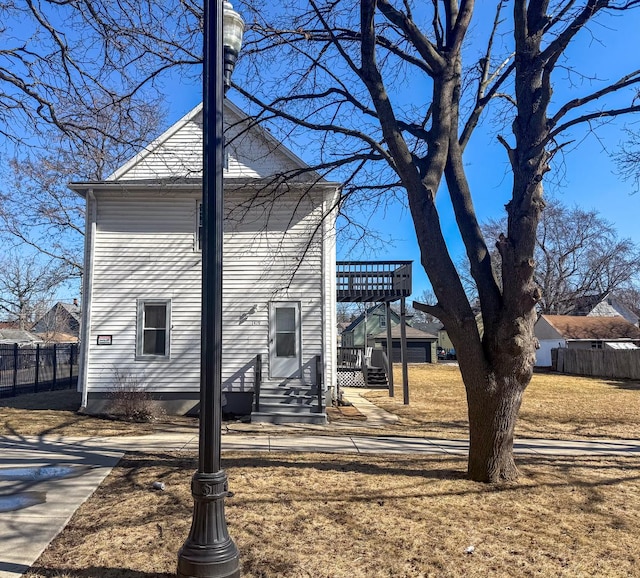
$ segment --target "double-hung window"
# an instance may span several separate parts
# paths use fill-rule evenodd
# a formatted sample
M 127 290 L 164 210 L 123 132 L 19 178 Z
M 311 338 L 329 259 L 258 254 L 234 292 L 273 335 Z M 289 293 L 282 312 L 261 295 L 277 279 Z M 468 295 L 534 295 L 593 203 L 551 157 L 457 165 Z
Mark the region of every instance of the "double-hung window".
M 170 355 L 171 303 L 171 299 L 138 299 L 136 357 L 143 359 L 169 359 Z

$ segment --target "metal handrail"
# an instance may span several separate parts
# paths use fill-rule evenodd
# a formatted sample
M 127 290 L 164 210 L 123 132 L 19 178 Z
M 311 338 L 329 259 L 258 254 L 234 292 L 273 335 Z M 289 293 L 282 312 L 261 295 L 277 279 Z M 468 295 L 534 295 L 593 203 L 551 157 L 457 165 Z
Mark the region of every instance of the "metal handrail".
M 262 380 L 262 354 L 257 354 L 256 356 L 254 370 L 254 397 L 255 411 L 258 412 L 260 411 L 260 392 Z
M 318 401 L 317 403 L 318 413 L 322 413 L 323 407 L 323 400 L 322 396 L 323 384 L 323 379 L 322 362 L 321 355 L 315 355 L 316 367 L 316 381 L 317 395 Z

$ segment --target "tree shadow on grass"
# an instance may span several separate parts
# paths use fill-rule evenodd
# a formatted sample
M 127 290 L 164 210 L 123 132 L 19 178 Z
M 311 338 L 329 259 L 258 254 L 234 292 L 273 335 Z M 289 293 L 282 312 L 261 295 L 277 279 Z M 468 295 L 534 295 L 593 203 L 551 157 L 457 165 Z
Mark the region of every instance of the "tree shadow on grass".
M 32 411 L 44 410 L 67 411 L 77 411 L 81 404 L 81 393 L 70 389 L 65 390 L 59 390 L 25 394 L 14 397 L 0 399 L 0 407 L 6 407 L 16 409 L 22 409 Z
M 102 566 L 96 566 L 80 569 L 52 568 L 51 569 L 38 566 L 33 566 L 29 572 L 25 574 L 25 578 L 58 578 L 62 577 L 67 578 L 166 578 L 175 578 L 175 573 L 144 572 L 126 568 L 111 568 Z
M 640 381 L 632 379 L 622 379 L 620 380 L 614 380 L 606 381 L 607 385 L 620 389 L 635 391 L 640 391 Z

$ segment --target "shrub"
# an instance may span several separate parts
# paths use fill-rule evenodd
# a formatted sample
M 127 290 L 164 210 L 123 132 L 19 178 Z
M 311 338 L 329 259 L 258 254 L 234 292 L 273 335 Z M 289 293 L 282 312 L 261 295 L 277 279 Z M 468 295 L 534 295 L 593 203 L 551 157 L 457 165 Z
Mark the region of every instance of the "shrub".
M 113 370 L 114 378 L 112 386 L 109 392 L 109 404 L 107 410 L 109 415 L 122 420 L 140 422 L 149 422 L 157 420 L 164 413 L 152 396 L 136 375 L 126 371 L 122 371 L 117 368 Z

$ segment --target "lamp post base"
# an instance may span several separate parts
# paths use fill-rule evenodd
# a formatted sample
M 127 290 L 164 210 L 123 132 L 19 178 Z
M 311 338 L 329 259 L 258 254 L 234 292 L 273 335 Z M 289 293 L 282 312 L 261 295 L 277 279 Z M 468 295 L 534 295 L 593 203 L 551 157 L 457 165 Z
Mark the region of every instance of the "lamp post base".
M 240 578 L 240 572 L 238 551 L 227 530 L 224 509 L 224 499 L 227 494 L 227 477 L 225 471 L 221 470 L 215 473 L 196 472 L 192 478 L 191 487 L 194 504 L 193 518 L 190 533 L 178 555 L 177 578 Z

